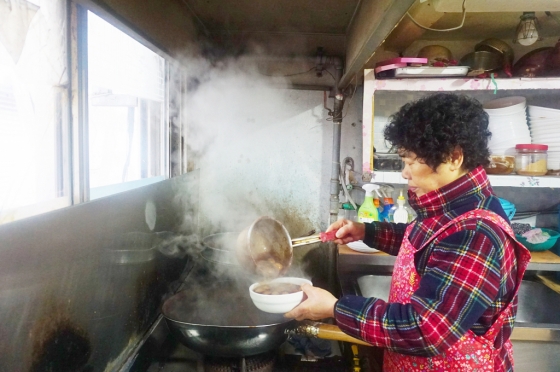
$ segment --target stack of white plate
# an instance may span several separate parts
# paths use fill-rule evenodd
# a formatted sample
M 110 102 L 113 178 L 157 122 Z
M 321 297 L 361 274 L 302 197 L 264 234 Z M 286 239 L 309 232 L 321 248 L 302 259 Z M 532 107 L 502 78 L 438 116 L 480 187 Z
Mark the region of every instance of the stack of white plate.
M 489 116 L 489 129 L 492 134 L 489 144 L 489 148 L 492 155 L 515 155 L 515 144 L 531 144 L 531 133 L 527 124 L 526 103 L 525 97 L 519 96 L 513 96 L 492 100 L 487 102 L 482 106 Z
M 548 169 L 560 170 L 560 110 L 536 106 L 529 105 L 528 110 L 531 134 L 533 141 L 532 143 L 548 145 Z

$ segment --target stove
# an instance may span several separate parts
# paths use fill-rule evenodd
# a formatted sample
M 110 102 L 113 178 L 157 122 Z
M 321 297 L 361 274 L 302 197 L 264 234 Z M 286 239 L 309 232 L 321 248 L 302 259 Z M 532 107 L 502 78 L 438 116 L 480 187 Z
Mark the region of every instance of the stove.
M 329 340 L 309 339 L 299 336 L 292 336 L 277 349 L 257 355 L 245 357 L 221 358 L 203 355 L 182 344 L 171 333 L 164 318 L 162 314 L 152 326 L 135 353 L 121 372 L 251 372 L 326 371 L 339 372 L 354 371 L 352 357 L 344 359 L 338 342 Z M 194 265 L 184 280 L 183 285 L 187 284 L 195 278 L 208 277 L 209 271 L 207 266 Z
M 164 319 L 159 319 L 135 357 L 133 362 L 127 371 L 134 372 L 282 372 L 299 372 L 314 371 L 345 372 L 353 370 L 348 361 L 344 358 L 336 341 L 318 340 L 321 344 L 320 352 L 321 356 L 314 355 L 312 350 L 301 351 L 296 349 L 301 343 L 296 343 L 292 340 L 288 340 L 277 349 L 264 353 L 243 358 L 239 357 L 229 358 L 206 356 L 192 350 L 178 342 L 168 330 Z M 327 354 L 326 349 L 330 349 Z

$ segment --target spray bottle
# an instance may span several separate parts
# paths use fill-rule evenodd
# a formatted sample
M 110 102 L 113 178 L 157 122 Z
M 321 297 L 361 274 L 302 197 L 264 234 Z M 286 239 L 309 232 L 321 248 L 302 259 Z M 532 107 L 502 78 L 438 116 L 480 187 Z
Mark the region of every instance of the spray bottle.
M 394 203 L 393 199 L 390 197 L 384 197 L 383 200 L 383 208 L 379 215 L 379 220 L 382 221 L 388 222 L 392 222 L 389 216 L 391 209 L 393 209 Z
M 378 210 L 375 206 L 373 200 L 373 191 L 379 189 L 379 185 L 373 184 L 366 184 L 361 187 L 366 191 L 365 199 L 363 203 L 358 210 L 358 221 L 363 223 L 368 222 L 379 221 L 379 214 Z

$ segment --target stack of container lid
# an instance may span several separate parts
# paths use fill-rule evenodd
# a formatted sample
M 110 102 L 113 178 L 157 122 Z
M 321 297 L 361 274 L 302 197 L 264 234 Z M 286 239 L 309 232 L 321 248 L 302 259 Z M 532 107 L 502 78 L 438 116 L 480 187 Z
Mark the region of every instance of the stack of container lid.
M 526 103 L 525 97 L 519 96 L 513 96 L 511 97 L 506 97 L 493 100 L 484 103 L 483 107 L 489 116 L 489 129 L 492 134 L 489 144 L 491 155 L 515 155 L 515 144 L 527 144 L 531 143 L 531 133 L 527 124 Z
M 548 160 L 547 158 L 548 169 L 552 170 L 556 170 L 560 169 L 560 110 L 530 105 L 528 107 L 528 111 L 531 135 L 534 143 L 539 144 L 544 144 L 548 145 Z

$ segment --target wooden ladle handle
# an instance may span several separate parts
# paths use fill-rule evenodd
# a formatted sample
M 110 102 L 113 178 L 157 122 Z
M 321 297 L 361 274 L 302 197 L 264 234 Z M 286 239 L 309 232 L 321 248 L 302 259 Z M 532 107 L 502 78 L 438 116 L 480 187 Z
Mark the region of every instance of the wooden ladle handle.
M 342 341 L 368 346 L 372 346 L 372 345 L 364 341 L 346 334 L 338 326 L 324 323 L 308 321 L 304 321 L 299 323 L 295 329 L 289 330 L 289 334 L 302 336 L 306 337 Z

